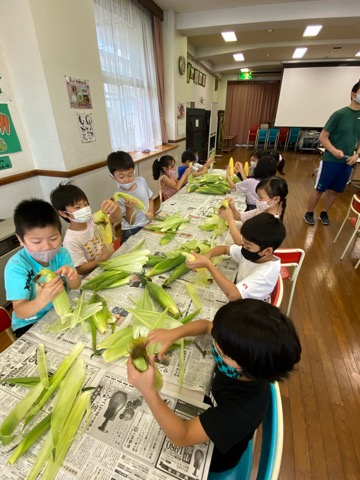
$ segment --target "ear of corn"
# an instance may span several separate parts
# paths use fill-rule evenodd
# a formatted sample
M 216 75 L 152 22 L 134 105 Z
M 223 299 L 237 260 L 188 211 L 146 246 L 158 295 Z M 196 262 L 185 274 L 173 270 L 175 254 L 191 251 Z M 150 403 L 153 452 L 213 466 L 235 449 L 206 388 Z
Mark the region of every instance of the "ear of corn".
M 249 176 L 249 163 L 246 161 L 244 165 L 244 172 L 246 176 Z
M 151 281 L 145 279 L 146 284 L 146 288 L 147 288 L 152 298 L 164 309 L 168 308 L 170 314 L 174 316 L 174 318 L 179 318 L 181 315 L 180 311 L 175 302 L 172 298 L 162 287 Z
M 104 289 L 113 288 L 124 285 L 129 283 L 130 279 L 128 272 L 121 272 L 117 270 L 106 270 L 108 271 L 102 272 L 83 284 L 81 287 L 82 290 L 91 290 L 96 292 Z
M 231 178 L 234 174 L 234 161 L 232 156 L 229 161 L 229 166 L 228 164 L 229 172 L 229 174 Z
M 170 284 L 178 278 L 182 277 L 184 275 L 188 272 L 189 272 L 189 268 L 186 264 L 185 262 L 184 262 L 174 269 L 171 274 L 163 284 L 164 289 L 165 288 L 169 288 Z
M 62 318 L 68 313 L 69 313 L 71 308 L 69 298 L 64 288 L 57 297 L 53 301 L 53 305 L 56 312 L 58 316 Z M 43 268 L 38 273 L 34 278 L 35 283 L 39 283 L 42 278 L 44 278 L 46 283 L 50 282 L 52 280 L 58 276 L 49 269 Z
M 144 372 L 148 369 L 150 362 L 149 357 L 146 350 L 146 338 L 141 338 L 133 340 L 132 344 L 129 349 L 130 356 L 133 364 L 140 372 Z M 155 385 L 157 390 L 160 391 L 163 385 L 163 380 L 161 374 L 158 369 L 154 365 L 155 373 Z
M 93 213 L 93 220 L 96 225 L 101 237 L 104 244 L 108 246 L 113 243 L 113 233 L 111 223 L 107 214 L 101 209 Z
M 113 317 L 107 306 L 107 303 L 105 299 L 99 295 L 95 293 L 91 298 L 89 302 L 90 304 L 95 303 L 101 303 L 102 308 L 96 313 L 90 317 L 94 323 L 97 329 L 100 333 L 105 334 L 107 330 L 108 324 L 108 320 Z
M 184 257 L 182 255 L 178 255 L 177 257 L 170 259 L 166 259 L 162 261 L 152 268 L 146 275 L 148 278 L 155 275 L 158 275 L 173 269 L 185 261 Z
M 161 255 L 150 255 L 148 256 L 148 260 L 144 266 L 145 267 L 152 267 L 165 260 L 166 258 Z
M 120 198 L 124 200 L 125 201 L 129 200 L 137 202 L 136 203 L 136 207 L 134 207 L 138 210 L 145 211 L 146 208 L 144 203 L 140 200 L 132 195 L 126 193 L 120 192 L 116 192 L 113 196 L 114 201 L 116 201 L 116 203 L 119 199 Z

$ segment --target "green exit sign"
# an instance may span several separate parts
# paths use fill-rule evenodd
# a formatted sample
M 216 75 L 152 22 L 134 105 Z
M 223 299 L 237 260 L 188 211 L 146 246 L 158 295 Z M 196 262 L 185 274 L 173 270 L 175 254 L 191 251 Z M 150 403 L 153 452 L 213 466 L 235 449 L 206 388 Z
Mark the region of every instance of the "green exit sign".
M 239 75 L 239 79 L 242 80 L 246 80 L 253 79 L 253 75 L 252 77 L 251 72 L 240 72 Z

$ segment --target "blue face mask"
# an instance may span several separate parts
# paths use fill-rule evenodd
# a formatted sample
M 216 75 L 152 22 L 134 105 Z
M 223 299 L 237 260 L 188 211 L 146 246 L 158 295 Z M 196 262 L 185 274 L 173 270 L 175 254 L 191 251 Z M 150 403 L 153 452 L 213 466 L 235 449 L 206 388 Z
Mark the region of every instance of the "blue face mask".
M 241 374 L 238 370 L 231 366 L 225 363 L 220 354 L 213 343 L 211 348 L 214 359 L 217 366 L 220 371 L 230 378 L 236 379 L 240 379 L 241 378 Z

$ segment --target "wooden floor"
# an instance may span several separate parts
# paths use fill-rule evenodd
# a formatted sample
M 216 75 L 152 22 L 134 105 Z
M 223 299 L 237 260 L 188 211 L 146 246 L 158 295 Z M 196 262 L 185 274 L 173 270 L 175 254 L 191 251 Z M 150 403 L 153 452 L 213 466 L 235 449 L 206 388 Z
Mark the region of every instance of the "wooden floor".
M 327 480 L 360 480 L 360 277 L 360 268 L 353 269 L 360 255 L 360 241 L 356 247 L 351 246 L 344 260 L 340 260 L 340 255 L 352 232 L 352 227 L 347 223 L 336 245 L 332 243 L 345 215 L 352 195 L 360 190 L 350 185 L 339 197 L 329 214 L 332 223 L 326 227 L 318 223 L 313 228 L 304 223 L 303 216 L 306 210 L 308 197 L 313 187 L 312 171 L 318 166 L 318 155 L 285 152 L 286 165 L 285 170 L 289 189 L 288 204 L 284 221 L 288 232 L 283 247 L 302 247 L 307 253 L 297 284 L 291 315 L 301 338 L 303 351 L 301 361 L 295 373 L 281 387 L 284 415 L 284 450 L 280 478 L 284 480 L 302 479 Z M 237 149 L 217 161 L 216 168 L 225 166 L 229 157 L 243 161 L 250 157 L 250 149 Z M 3 346 L 4 337 L 0 337 L 0 346 Z M 284 307 L 287 299 L 285 294 Z

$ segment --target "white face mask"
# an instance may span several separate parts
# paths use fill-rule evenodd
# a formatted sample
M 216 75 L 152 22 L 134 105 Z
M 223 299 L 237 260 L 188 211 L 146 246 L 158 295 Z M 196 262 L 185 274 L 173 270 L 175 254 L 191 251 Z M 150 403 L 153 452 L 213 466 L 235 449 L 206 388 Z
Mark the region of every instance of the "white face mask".
M 264 211 L 269 208 L 273 206 L 276 202 L 274 202 L 269 205 L 268 204 L 266 201 L 261 201 L 257 200 L 256 203 L 256 208 L 260 210 L 260 211 Z
M 355 94 L 355 95 L 354 99 L 356 103 L 360 104 L 360 93 L 359 93 Z
M 117 185 L 120 190 L 122 189 L 126 190 L 130 190 L 135 183 L 135 180 L 129 183 L 121 183 L 117 182 Z
M 24 246 L 24 248 L 29 255 L 37 261 L 39 262 L 48 263 L 53 259 L 58 252 L 60 248 L 60 246 L 54 249 L 44 251 L 34 252 L 33 252 L 29 250 Z
M 73 221 L 76 223 L 86 223 L 91 219 L 92 215 L 91 208 L 90 206 L 86 206 L 74 212 L 72 212 L 72 214 L 74 218 L 71 218 L 71 221 Z

